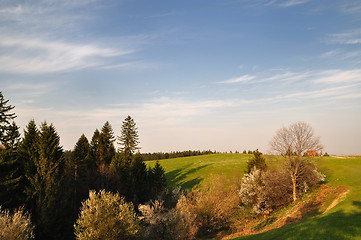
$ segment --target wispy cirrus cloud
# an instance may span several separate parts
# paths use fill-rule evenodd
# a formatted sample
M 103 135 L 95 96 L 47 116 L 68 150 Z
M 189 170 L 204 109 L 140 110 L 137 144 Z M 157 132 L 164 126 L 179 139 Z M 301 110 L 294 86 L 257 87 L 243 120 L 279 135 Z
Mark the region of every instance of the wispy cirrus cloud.
M 290 7 L 306 3 L 310 1 L 311 0 L 290 0 L 286 1 L 280 2 L 278 4 L 279 7 Z
M 342 83 L 357 82 L 361 83 L 361 71 L 360 69 L 356 69 L 354 70 L 335 70 L 321 71 L 323 72 L 319 73 L 319 76 L 314 79 L 314 82 L 319 83 Z
M 361 28 L 357 28 L 359 29 L 354 29 L 340 33 L 332 34 L 331 33 L 330 37 L 331 38 L 327 41 L 331 43 L 342 44 L 352 45 L 355 44 L 361 44 Z
M 292 7 L 298 5 L 304 4 L 310 1 L 311 0 L 244 0 L 247 1 L 252 6 L 262 6 L 266 7 L 269 6 L 273 6 L 283 8 Z
M 118 56 L 126 55 L 132 53 L 132 50 L 122 50 L 105 47 L 100 47 L 94 44 L 76 44 L 67 42 L 59 41 L 46 40 L 38 38 L 18 37 L 9 37 L 2 35 L 0 38 L 0 49 L 2 49 L 2 53 L 0 55 L 0 72 L 25 73 L 44 73 L 64 71 L 77 70 L 90 67 L 95 67 L 104 65 L 107 59 Z
M 254 79 L 256 77 L 251 75 L 246 74 L 248 75 L 244 75 L 240 77 L 228 79 L 228 80 L 218 82 L 218 83 L 223 84 L 230 84 L 241 83 L 248 82 Z

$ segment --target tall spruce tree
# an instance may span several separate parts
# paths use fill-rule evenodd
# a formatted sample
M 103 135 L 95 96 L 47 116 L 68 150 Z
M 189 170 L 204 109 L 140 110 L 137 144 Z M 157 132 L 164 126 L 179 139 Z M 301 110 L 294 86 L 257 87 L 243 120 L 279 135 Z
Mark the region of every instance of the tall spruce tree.
M 95 130 L 90 144 L 91 148 L 91 158 L 96 162 L 98 166 L 103 165 L 109 165 L 111 162 L 115 154 L 115 150 L 114 143 L 115 139 L 114 134 L 112 127 L 108 121 L 103 125 L 103 126 L 100 133 L 98 129 Z
M 167 183 L 166 184 L 165 172 L 164 168 L 160 165 L 159 161 L 156 161 L 156 163 L 154 167 L 150 169 L 149 170 L 150 179 L 151 187 L 151 192 L 152 198 L 156 198 L 165 188 Z
M 35 209 L 35 193 L 36 181 L 35 177 L 37 172 L 36 163 L 38 162 L 39 156 L 38 142 L 39 140 L 39 131 L 34 120 L 30 120 L 24 131 L 24 136 L 19 146 L 18 151 L 18 156 L 24 166 L 24 186 L 25 190 L 24 190 L 26 198 L 25 201 L 25 206 L 30 210 Z
M 39 239 L 63 239 L 71 234 L 71 225 L 68 221 L 67 216 L 68 212 L 66 210 L 68 206 L 67 198 L 63 184 L 64 168 L 63 150 L 60 144 L 60 139 L 53 125 L 49 125 L 45 122 L 41 124 L 38 145 L 38 157 L 35 162 L 36 171 L 31 181 L 33 185 L 36 208 L 33 213 L 35 218 L 36 227 L 36 234 Z
M 149 200 L 150 190 L 150 185 L 147 168 L 146 164 L 143 161 L 142 157 L 140 153 L 136 153 L 131 163 L 130 168 L 130 178 L 132 194 L 132 199 L 133 203 L 137 206 L 138 204 L 143 203 L 148 200 Z
M 101 154 L 100 155 L 100 163 L 110 165 L 111 161 L 115 154 L 115 148 L 113 142 L 114 144 L 115 139 L 113 130 L 111 124 L 107 121 L 103 126 L 99 135 L 99 150 Z
M 3 95 L 1 91 L 0 94 L 0 142 L 3 146 L 4 147 L 8 140 L 7 141 L 8 136 L 8 132 L 10 128 L 12 120 L 16 118 L 16 114 L 11 111 L 16 107 L 8 104 L 9 100 L 5 100 L 4 96 Z
M 90 147 L 88 140 L 84 134 L 82 134 L 75 146 L 71 154 L 70 162 L 67 164 L 71 182 L 73 183 L 71 187 L 73 191 L 72 195 L 74 210 L 81 206 L 79 205 L 82 200 L 87 197 L 88 190 L 89 186 L 89 181 L 90 173 L 88 170 L 88 166 L 90 165 L 89 161 Z
M 13 120 L 17 117 L 12 111 L 14 108 L 14 106 L 8 104 L 9 100 L 5 100 L 1 92 L 0 93 L 0 204 L 7 208 L 14 208 L 21 204 L 23 195 L 22 196 L 23 189 L 21 184 L 23 172 L 23 167 L 21 163 L 17 157 L 17 150 L 20 139 L 20 134 L 18 130 L 19 129 Z
M 131 162 L 132 157 L 134 154 L 136 150 L 141 149 L 138 147 L 139 141 L 138 130 L 134 121 L 129 115 L 122 123 L 122 126 L 121 135 L 117 137 L 119 142 L 117 143 L 121 145 L 120 151 L 122 152 L 125 161 Z

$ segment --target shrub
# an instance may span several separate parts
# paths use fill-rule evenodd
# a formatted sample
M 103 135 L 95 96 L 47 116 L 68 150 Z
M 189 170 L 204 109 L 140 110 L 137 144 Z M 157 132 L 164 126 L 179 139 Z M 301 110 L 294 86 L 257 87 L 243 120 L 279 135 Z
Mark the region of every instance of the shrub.
M 2 210 L 0 205 L 0 239 L 5 240 L 20 240 L 33 239 L 34 237 L 33 230 L 35 229 L 31 223 L 30 216 L 28 213 L 24 212 L 22 208 L 15 210 L 13 214 L 10 214 L 8 210 Z
M 89 198 L 82 203 L 82 207 L 80 215 L 75 224 L 75 232 L 76 238 L 80 240 L 87 239 L 134 239 L 137 235 L 139 231 L 139 223 L 135 215 L 133 204 L 125 202 L 124 198 L 119 195 L 103 190 L 97 193 L 93 190 L 89 192 Z
M 195 191 L 188 194 L 185 203 L 191 213 L 192 212 L 196 217 L 195 222 L 198 229 L 197 236 L 206 235 L 229 227 L 237 210 L 238 210 L 240 201 L 239 198 L 238 191 L 235 184 L 227 184 L 225 177 L 217 176 L 211 182 L 209 188 L 205 190 Z
M 142 239 L 149 239 L 172 240 L 176 240 L 191 239 L 194 237 L 196 230 L 193 226 L 194 222 L 195 216 L 190 213 L 187 208 L 184 208 L 184 195 L 179 201 L 176 207 L 171 209 L 167 209 L 163 207 L 163 202 L 157 200 L 146 205 L 139 205 L 139 210 L 142 214 L 141 218 L 145 226 Z
M 273 211 L 277 210 L 290 204 L 293 200 L 293 184 L 287 166 L 282 166 L 279 168 L 273 167 L 263 172 L 255 167 L 250 173 L 244 175 L 242 179 L 239 193 L 240 195 L 241 201 L 245 206 L 252 207 L 253 211 L 260 214 L 268 214 Z M 300 196 L 308 191 L 313 186 L 319 182 L 324 180 L 324 175 L 318 171 L 316 165 L 309 161 L 305 160 L 300 163 L 300 167 L 302 170 L 298 176 L 297 193 Z
M 247 161 L 247 168 L 246 173 L 250 173 L 254 167 L 261 170 L 261 171 L 265 171 L 267 167 L 265 160 L 265 159 L 262 155 L 262 153 L 258 151 L 258 149 L 252 152 L 254 156 Z

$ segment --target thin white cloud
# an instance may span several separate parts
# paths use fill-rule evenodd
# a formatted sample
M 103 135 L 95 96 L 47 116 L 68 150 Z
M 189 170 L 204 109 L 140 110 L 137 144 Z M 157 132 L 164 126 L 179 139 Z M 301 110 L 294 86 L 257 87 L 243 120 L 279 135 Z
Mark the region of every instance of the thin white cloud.
M 357 28 L 359 29 L 354 29 L 344 32 L 335 34 L 331 34 L 330 37 L 331 37 L 329 41 L 331 43 L 346 44 L 348 45 L 361 44 L 361 28 Z
M 244 0 L 248 2 L 249 2 L 250 6 L 255 7 L 262 6 L 266 7 L 270 6 L 274 6 L 282 8 L 292 7 L 294 6 L 303 4 L 308 2 L 311 0 Z
M 233 78 L 223 81 L 217 83 L 226 84 L 230 84 L 241 83 L 248 82 L 254 79 L 255 77 L 251 75 L 247 75 L 249 74 L 236 78 Z
M 58 41 L 45 40 L 37 38 L 17 37 L 9 37 L 2 35 L 0 37 L 0 49 L 3 49 L 2 54 L 0 56 L 0 72 L 27 73 L 43 73 L 76 70 L 91 67 L 102 66 L 106 60 L 112 57 L 120 56 L 132 53 L 132 50 L 122 50 L 102 47 L 92 44 L 77 44 Z
M 283 7 L 290 7 L 306 3 L 307 2 L 309 2 L 309 0 L 289 0 L 278 4 L 278 6 Z
M 353 1 L 343 3 L 341 6 L 341 10 L 346 13 L 348 14 L 352 13 L 353 14 L 359 14 L 361 11 L 361 1 L 359 0 L 351 0 Z
M 314 82 L 319 83 L 342 83 L 353 82 L 357 82 L 361 83 L 361 70 L 357 69 L 358 70 L 341 71 L 343 70 L 330 70 L 321 72 L 319 77 L 317 77 L 314 81 Z
M 355 93 L 353 94 L 348 94 L 340 96 L 335 97 L 334 99 L 350 99 L 361 98 L 361 94 L 359 93 Z

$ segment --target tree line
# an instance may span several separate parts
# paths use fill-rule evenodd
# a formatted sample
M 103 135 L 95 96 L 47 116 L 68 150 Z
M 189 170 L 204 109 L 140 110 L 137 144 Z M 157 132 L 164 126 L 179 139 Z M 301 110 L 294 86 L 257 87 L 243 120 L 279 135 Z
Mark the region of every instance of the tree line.
M 35 233 L 36 239 L 74 239 L 74 224 L 79 212 L 83 201 L 89 197 L 89 190 L 99 191 L 103 190 L 119 194 L 124 197 L 124 201 L 131 202 L 136 206 L 155 198 L 159 193 L 163 191 L 166 185 L 164 170 L 158 161 L 153 168 L 148 168 L 144 162 L 143 157 L 137 150 L 139 142 L 138 131 L 134 120 L 129 116 L 123 120 L 120 136 L 115 137 L 111 124 L 107 121 L 100 130 L 96 129 L 90 141 L 85 136 L 81 135 L 73 150 L 65 153 L 60 143 L 60 138 L 54 125 L 43 121 L 38 127 L 35 120 L 30 120 L 26 127 L 22 139 L 19 130 L 14 120 L 16 116 L 13 111 L 14 107 L 4 97 L 0 91 L 0 206 L 14 213 L 19 212 L 19 207 L 31 214 L 31 220 L 35 226 Z M 117 140 L 121 147 L 117 151 L 113 144 Z
M 206 150 L 202 151 L 198 150 L 188 150 L 186 151 L 174 151 L 167 153 L 169 152 L 161 152 L 147 153 L 143 153 L 141 154 L 143 158 L 144 161 L 149 161 L 177 158 L 195 156 L 206 155 L 218 153 L 216 151 Z

